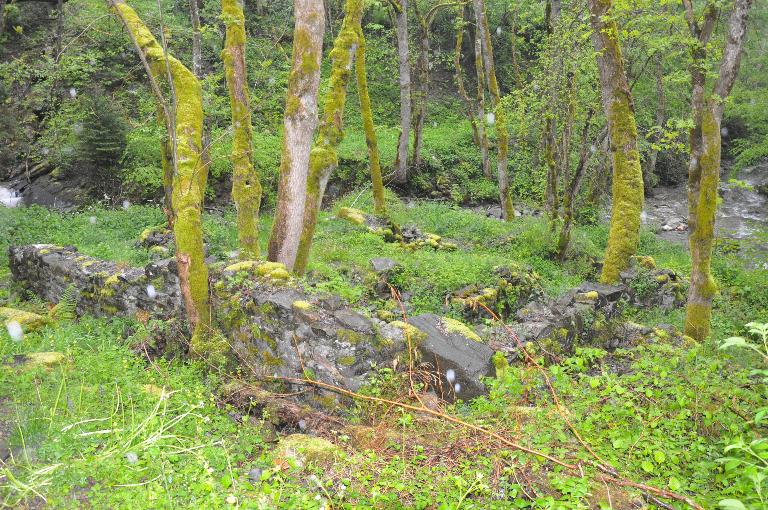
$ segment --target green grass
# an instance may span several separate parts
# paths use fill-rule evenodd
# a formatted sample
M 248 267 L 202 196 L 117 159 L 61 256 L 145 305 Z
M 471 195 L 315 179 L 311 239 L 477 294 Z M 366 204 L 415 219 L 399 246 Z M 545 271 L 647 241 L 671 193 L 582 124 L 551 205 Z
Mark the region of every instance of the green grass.
M 302 468 L 291 462 L 273 464 L 274 452 L 256 415 L 246 424 L 216 396 L 223 380 L 196 365 L 178 360 L 147 360 L 129 347 L 147 327 L 127 319 L 108 320 L 85 317 L 76 322 L 62 322 L 14 342 L 0 331 L 0 359 L 27 352 L 60 351 L 70 360 L 61 367 L 28 371 L 0 365 L 0 428 L 9 423 L 13 461 L 0 468 L 0 501 L 9 506 L 37 504 L 43 495 L 54 508 L 320 508 L 330 498 L 335 508 L 589 508 L 608 501 L 602 485 L 548 467 L 539 461 L 440 423 L 393 409 L 389 413 L 361 404 L 353 407 L 352 420 L 377 427 L 385 442 L 361 445 L 343 428 L 330 436 L 347 454 L 336 462 Z M 718 462 L 726 445 L 753 433 L 741 416 L 749 416 L 760 403 L 761 388 L 749 379 L 750 359 L 732 358 L 715 348 L 715 341 L 739 332 L 748 320 L 766 320 L 766 271 L 747 270 L 735 256 L 717 254 L 714 267 L 723 292 L 716 302 L 713 341 L 701 346 L 656 344 L 611 353 L 588 347 L 547 368 L 571 418 L 595 450 L 632 479 L 693 494 L 709 509 L 725 496 L 747 500 L 755 495 L 749 480 Z M 485 218 L 457 207 L 435 202 L 402 203 L 389 194 L 388 202 L 393 218 L 402 225 L 413 224 L 458 243 L 458 251 L 406 250 L 324 212 L 321 216 L 307 283 L 317 289 L 338 292 L 361 308 L 385 305 L 370 294 L 370 258 L 387 255 L 406 267 L 396 283 L 411 293 L 411 313 L 444 312 L 445 295 L 468 284 L 493 284 L 492 267 L 512 263 L 528 265 L 541 274 L 548 294 L 556 296 L 590 276 L 592 258 L 600 258 L 607 236 L 606 226 L 579 226 L 574 233 L 573 260 L 561 266 L 552 260 L 554 239 L 543 219 L 519 218 L 509 224 Z M 133 205 L 126 210 L 91 209 L 66 215 L 34 207 L 0 211 L 1 250 L 12 244 L 39 243 L 72 244 L 90 255 L 137 264 L 147 263 L 147 253 L 134 245 L 141 230 L 164 221 L 158 208 Z M 523 366 L 512 366 L 500 380 L 491 381 L 490 396 L 448 408 L 456 416 L 524 440 L 527 445 L 558 456 L 586 457 L 553 407 L 539 374 Z M 212 255 L 224 258 L 237 244 L 233 211 L 205 215 L 204 227 Z M 640 252 L 685 275 L 690 263 L 684 248 L 658 240 L 651 232 L 642 232 Z M 682 326 L 683 310 L 630 312 L 629 317 L 648 324 L 669 323 Z M 383 373 L 369 391 L 402 394 L 402 380 Z M 370 193 L 347 195 L 338 204 L 371 210 Z M 631 494 L 613 487 L 614 508 L 628 507 Z M 7 262 L 3 260 L 0 299 L 8 300 Z M 247 473 L 255 467 L 264 469 L 262 480 L 249 480 Z M 271 219 L 263 218 L 262 246 L 266 246 Z M 43 303 L 16 304 L 41 311 Z M 156 392 L 165 387 L 167 399 Z

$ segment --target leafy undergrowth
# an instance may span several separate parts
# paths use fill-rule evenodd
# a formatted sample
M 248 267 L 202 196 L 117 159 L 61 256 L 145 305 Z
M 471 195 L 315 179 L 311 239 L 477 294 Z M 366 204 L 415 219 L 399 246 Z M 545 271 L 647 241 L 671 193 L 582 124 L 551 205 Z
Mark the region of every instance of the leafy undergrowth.
M 0 500 L 7 506 L 37 506 L 45 500 L 54 508 L 508 508 L 655 508 L 639 492 L 601 482 L 592 468 L 586 467 L 584 477 L 518 451 L 507 450 L 486 436 L 398 408 L 357 403 L 346 425 L 303 432 L 322 434 L 339 447 L 344 454 L 303 466 L 276 453 L 273 432 L 262 425 L 270 416 L 245 416 L 217 399 L 223 379 L 181 360 L 150 360 L 131 349 L 131 335 L 146 326 L 126 319 L 105 320 L 85 317 L 76 322 L 61 322 L 13 342 L 4 330 L 0 336 L 0 452 L 5 445 L 13 455 L 0 468 Z M 729 445 L 748 444 L 766 432 L 753 416 L 764 404 L 765 384 L 749 374 L 755 360 L 715 350 L 715 341 L 740 332 L 748 320 L 766 321 L 768 277 L 765 271 L 746 270 L 733 255 L 717 255 L 714 267 L 723 292 L 716 302 L 713 342 L 699 346 L 652 344 L 612 353 L 588 347 L 546 369 L 571 421 L 597 453 L 630 479 L 690 495 L 706 509 L 725 499 L 739 500 L 755 510 L 765 504 L 766 479 L 746 475 L 744 461 L 722 460 Z M 397 283 L 411 294 L 410 313 L 442 312 L 445 295 L 467 284 L 493 284 L 492 267 L 513 262 L 530 266 L 540 273 L 549 294 L 556 295 L 593 275 L 592 259 L 599 258 L 607 236 L 605 226 L 580 226 L 574 234 L 573 259 L 562 266 L 552 261 L 552 235 L 543 219 L 521 218 L 507 224 L 439 203 L 418 202 L 407 205 L 389 197 L 392 218 L 455 241 L 457 251 L 407 250 L 323 212 L 307 283 L 336 292 L 362 307 L 379 305 L 370 294 L 370 258 L 388 256 L 405 265 Z M 489 382 L 490 396 L 446 407 L 445 412 L 571 463 L 590 458 L 569 430 L 537 370 L 517 364 Z M 134 245 L 142 229 L 163 222 L 159 209 L 134 205 L 125 210 L 94 209 L 65 215 L 34 207 L 1 211 L 0 243 L 71 243 L 90 255 L 141 265 L 149 260 L 146 251 Z M 211 254 L 223 259 L 237 247 L 233 213 L 206 215 L 205 228 Z M 650 232 L 642 233 L 641 253 L 653 256 L 659 265 L 686 273 L 690 264 L 683 248 L 660 241 Z M 51 368 L 24 369 L 13 365 L 13 354 L 58 350 L 68 361 Z M 402 376 L 383 370 L 366 393 L 400 399 L 406 397 Z M 631 319 L 648 324 L 682 324 L 682 311 L 627 311 Z M 345 197 L 338 205 L 368 208 L 369 195 Z M 10 298 L 7 274 L 0 277 L 0 301 Z M 373 427 L 373 439 L 360 439 L 359 427 Z M 262 243 L 266 242 L 270 220 L 263 220 Z M 43 312 L 42 302 L 21 304 Z
M 9 437 L 1 437 L 13 454 L 0 469 L 0 500 L 9 507 L 46 502 L 53 508 L 478 508 L 640 508 L 642 496 L 615 485 L 596 482 L 595 471 L 587 467 L 583 477 L 521 452 L 501 448 L 491 438 L 397 408 L 359 403 L 350 416 L 355 425 L 322 431 L 340 450 L 340 455 L 304 465 L 278 456 L 259 424 L 265 416 L 248 417 L 216 400 L 220 379 L 192 364 L 163 360 L 148 361 L 131 350 L 128 334 L 144 326 L 128 321 L 85 318 L 26 335 L 21 342 L 13 342 L 4 332 L 0 342 L 1 356 L 43 351 L 63 352 L 67 361 L 54 367 L 29 369 L 7 364 L 0 369 L 0 402 Z M 705 346 L 684 349 L 662 344 L 611 353 L 586 348 L 546 369 L 572 421 L 597 453 L 630 479 L 694 496 L 707 509 L 723 498 L 755 499 L 755 487 L 720 462 L 725 447 L 756 432 L 745 418 L 761 403 L 746 370 Z M 535 368 L 520 365 L 507 368 L 498 378 L 489 380 L 490 395 L 446 408 L 446 413 L 497 432 L 522 444 L 570 462 L 590 459 L 569 431 Z M 403 378 L 384 369 L 365 393 L 403 399 Z M 360 430 L 374 431 L 367 438 Z

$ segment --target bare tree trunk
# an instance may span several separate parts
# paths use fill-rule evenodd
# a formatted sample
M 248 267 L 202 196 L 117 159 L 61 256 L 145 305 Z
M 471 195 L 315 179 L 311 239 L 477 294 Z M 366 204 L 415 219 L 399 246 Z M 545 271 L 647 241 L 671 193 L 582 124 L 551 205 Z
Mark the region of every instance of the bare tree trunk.
M 232 126 L 233 132 L 232 157 L 233 174 L 232 195 L 237 211 L 237 221 L 240 256 L 242 260 L 254 259 L 260 256 L 258 219 L 262 190 L 258 173 L 253 165 L 252 130 L 251 115 L 245 56 L 246 40 L 245 21 L 242 0 L 222 0 L 222 17 L 226 26 L 226 35 L 225 46 L 222 54 L 232 113 Z M 189 0 L 194 4 L 196 0 Z
M 574 213 L 574 203 L 580 187 L 589 159 L 590 154 L 589 133 L 593 111 L 590 109 L 587 113 L 581 136 L 579 161 L 575 170 L 569 186 L 565 191 L 563 199 L 563 224 L 560 232 L 557 249 L 558 260 L 562 261 L 565 260 L 570 239 Z
M 458 28 L 457 28 L 455 52 L 454 59 L 455 77 L 459 94 L 465 105 L 465 111 L 467 118 L 470 122 L 473 133 L 473 141 L 479 146 L 480 140 L 477 123 L 477 119 L 474 112 L 475 106 L 473 102 L 470 98 L 465 88 L 461 61 L 462 57 L 463 43 L 463 36 L 465 29 L 466 12 L 467 6 L 465 5 L 459 12 L 457 20 Z
M 201 35 L 201 25 L 199 15 L 199 10 L 197 0 L 189 0 L 190 16 L 192 27 L 192 71 L 199 79 L 202 75 L 202 58 Z
M 295 24 L 292 63 L 289 79 L 284 122 L 284 135 L 278 189 L 278 197 L 273 226 L 269 242 L 269 260 L 283 263 L 289 270 L 293 271 L 303 228 L 312 140 L 317 123 L 317 95 L 320 78 L 320 68 L 325 21 L 325 14 L 322 0 L 295 0 L 294 5 Z
M 341 30 L 336 38 L 331 52 L 332 64 L 329 89 L 325 98 L 317 139 L 310 155 L 310 168 L 307 183 L 307 196 L 304 211 L 303 228 L 293 271 L 301 275 L 304 271 L 307 265 L 318 216 L 329 177 L 338 166 L 337 149 L 344 137 L 343 126 L 343 118 L 348 85 L 350 79 L 353 60 L 357 49 L 357 41 L 358 33 L 356 27 L 360 26 L 362 17 L 362 0 L 346 0 L 345 15 Z
M 394 180 L 399 183 L 407 183 L 408 173 L 408 150 L 410 138 L 411 112 L 411 86 L 407 10 L 407 0 L 401 0 L 394 2 L 396 13 L 395 20 L 396 26 L 399 69 L 400 103 L 400 124 L 401 130 L 398 143 L 398 149 L 395 164 L 396 168 Z
M 201 215 L 207 176 L 206 168 L 202 162 L 202 129 L 203 123 L 202 92 L 199 80 L 179 61 L 166 53 L 132 8 L 120 0 L 110 0 L 111 6 L 128 31 L 144 62 L 148 64 L 152 82 L 159 77 L 170 78 L 176 104 L 170 117 L 166 103 L 161 105 L 164 117 L 174 126 L 171 135 L 173 163 L 172 192 L 173 225 L 180 286 L 189 322 L 194 329 L 192 348 L 202 355 L 207 353 L 205 341 L 210 330 L 210 314 L 208 288 L 208 271 L 204 258 Z
M 417 91 L 414 95 L 415 113 L 413 151 L 413 162 L 416 169 L 420 168 L 422 163 L 421 152 L 423 141 L 423 130 L 427 112 L 427 103 L 429 91 L 429 53 L 430 49 L 429 34 L 429 22 L 421 13 L 418 6 L 418 2 L 413 3 L 414 12 L 418 20 L 420 28 L 419 39 L 419 57 L 417 61 L 418 77 L 418 86 Z
M 605 283 L 617 282 L 620 273 L 629 265 L 630 257 L 636 253 L 638 245 L 643 205 L 643 183 L 637 141 L 637 131 L 631 94 L 624 69 L 618 38 L 618 28 L 615 21 L 606 17 L 613 4 L 610 0 L 589 0 L 593 32 L 592 39 L 597 55 L 597 61 L 600 77 L 602 102 L 608 125 L 613 168 L 611 225 L 601 279 Z
M 477 30 L 474 46 L 477 88 L 477 127 L 480 144 L 483 175 L 488 179 L 492 178 L 489 153 L 489 144 L 486 121 L 485 82 L 485 72 L 483 62 L 480 35 Z
M 655 116 L 655 121 L 659 129 L 663 129 L 666 119 L 666 103 L 665 90 L 663 80 L 663 64 L 661 54 L 659 52 L 654 56 L 655 60 L 656 96 L 657 102 Z M 653 184 L 653 180 L 656 170 L 656 166 L 659 150 L 652 145 L 648 158 L 647 166 L 643 174 L 645 194 L 649 195 Z M 656 145 L 659 141 L 658 131 L 653 137 L 652 144 Z
M 356 59 L 356 72 L 358 93 L 361 113 L 368 149 L 374 201 L 374 210 L 376 215 L 385 216 L 386 210 L 383 181 L 381 171 L 379 152 L 367 82 L 365 58 L 366 43 L 361 25 L 356 27 L 358 39 Z
M 718 10 L 713 2 L 708 3 L 703 25 L 699 27 L 694 18 L 690 1 L 685 2 L 691 34 L 700 42 L 694 53 L 694 60 L 691 70 L 693 90 L 692 105 L 694 124 L 690 137 L 691 157 L 689 164 L 688 200 L 689 218 L 689 242 L 692 262 L 691 279 L 686 310 L 685 333 L 700 342 L 709 336 L 713 299 L 718 289 L 711 272 L 711 261 L 721 161 L 721 124 L 724 108 L 724 100 L 729 96 L 738 74 L 745 36 L 749 10 L 753 0 L 736 0 L 728 25 L 728 32 L 717 79 L 710 95 L 705 94 L 706 76 L 704 63 L 707 57 L 707 45 L 718 16 Z
M 506 124 L 506 115 L 504 109 L 501 105 L 501 95 L 495 71 L 493 52 L 484 4 L 484 0 L 473 0 L 478 32 L 480 39 L 487 83 L 494 109 L 498 151 L 497 158 L 497 176 L 503 220 L 510 221 L 514 218 L 514 212 L 511 195 L 509 189 L 508 161 L 509 139 L 508 128 Z

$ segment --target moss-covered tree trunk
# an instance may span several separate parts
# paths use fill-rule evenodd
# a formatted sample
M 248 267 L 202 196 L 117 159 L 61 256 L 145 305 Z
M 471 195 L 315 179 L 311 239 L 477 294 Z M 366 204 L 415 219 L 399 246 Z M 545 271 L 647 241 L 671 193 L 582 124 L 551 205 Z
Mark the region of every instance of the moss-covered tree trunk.
M 355 60 L 357 85 L 360 107 L 369 155 L 369 162 L 371 175 L 375 214 L 383 217 L 387 214 L 385 202 L 383 181 L 382 177 L 379 151 L 367 81 L 366 60 L 366 41 L 360 24 L 356 27 L 357 35 L 357 47 Z
M 475 112 L 475 104 L 469 96 L 465 87 L 462 66 L 462 61 L 464 34 L 466 22 L 466 11 L 467 7 L 466 5 L 458 11 L 457 24 L 456 43 L 454 55 L 454 67 L 457 90 L 465 106 L 465 114 L 470 123 L 473 133 L 473 140 L 475 144 L 480 145 L 480 140 Z
M 231 156 L 233 169 L 232 195 L 237 211 L 237 222 L 240 258 L 244 260 L 257 258 L 260 254 L 258 228 L 259 212 L 262 190 L 258 173 L 253 165 L 252 132 L 251 114 L 245 57 L 246 32 L 242 0 L 222 0 L 222 17 L 226 27 L 225 45 L 222 55 L 232 114 L 233 143 Z
M 290 270 L 294 269 L 303 228 L 312 141 L 317 123 L 317 94 L 319 85 L 323 38 L 325 27 L 325 12 L 322 0 L 295 0 L 294 5 L 295 26 L 291 68 L 289 79 L 284 120 L 284 132 L 275 216 L 269 242 L 269 260 L 283 263 Z
M 303 229 L 295 263 L 293 270 L 300 275 L 306 269 L 318 215 L 329 177 L 338 165 L 338 147 L 343 139 L 343 118 L 348 85 L 352 71 L 353 60 L 357 49 L 358 32 L 356 27 L 360 26 L 362 17 L 362 0 L 346 0 L 345 15 L 341 30 L 335 40 L 331 54 L 332 64 L 329 89 L 325 98 L 316 142 L 311 152 L 309 174 L 307 184 L 307 196 L 304 210 Z
M 699 26 L 695 20 L 690 2 L 686 3 L 689 24 L 692 34 L 699 41 L 693 51 L 694 62 L 691 67 L 692 83 L 692 105 L 694 124 L 690 137 L 690 152 L 688 194 L 689 224 L 689 242 L 692 266 L 691 279 L 686 310 L 685 333 L 700 341 L 709 336 L 713 301 L 717 287 L 711 272 L 711 264 L 721 159 L 721 124 L 724 108 L 724 101 L 731 92 L 739 69 L 751 0 L 736 0 L 729 22 L 726 43 L 720 65 L 718 77 L 710 94 L 706 93 L 706 68 L 707 47 L 718 16 L 715 2 L 708 3 L 703 24 Z
M 497 140 L 497 176 L 503 220 L 510 221 L 514 218 L 514 212 L 512 200 L 509 188 L 508 162 L 509 136 L 505 111 L 501 103 L 501 94 L 496 75 L 493 51 L 485 8 L 484 0 L 473 0 L 478 34 L 481 44 L 486 80 L 494 109 Z
M 643 180 L 637 141 L 637 131 L 633 103 L 623 64 L 616 22 L 607 17 L 612 5 L 612 0 L 589 0 L 593 42 L 597 55 L 602 102 L 608 125 L 613 172 L 611 222 L 609 236 L 601 278 L 602 282 L 611 283 L 618 281 L 620 272 L 628 267 L 631 256 L 635 254 L 638 246 L 643 204 Z
M 208 272 L 204 257 L 201 215 L 207 176 L 206 168 L 202 161 L 202 138 L 203 116 L 201 86 L 195 75 L 173 56 L 167 55 L 133 9 L 122 0 L 111 0 L 111 6 L 125 26 L 151 70 L 153 79 L 170 75 L 171 85 L 176 101 L 172 109 L 173 135 L 167 146 L 172 147 L 173 166 L 171 203 L 173 212 L 173 228 L 180 285 L 189 322 L 194 329 L 192 345 L 193 350 L 207 337 L 210 327 Z
M 394 180 L 399 183 L 407 183 L 408 152 L 410 137 L 411 113 L 412 108 L 411 101 L 411 85 L 409 51 L 408 21 L 407 16 L 408 9 L 407 0 L 391 0 L 396 12 L 395 17 L 399 70 L 400 104 L 400 131 L 397 154 L 395 164 L 395 173 Z

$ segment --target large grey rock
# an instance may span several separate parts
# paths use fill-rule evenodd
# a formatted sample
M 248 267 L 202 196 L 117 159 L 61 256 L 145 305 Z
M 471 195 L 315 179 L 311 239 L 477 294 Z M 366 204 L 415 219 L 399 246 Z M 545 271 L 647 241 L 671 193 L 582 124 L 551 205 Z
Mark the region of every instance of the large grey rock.
M 485 386 L 481 380 L 482 377 L 494 375 L 494 368 L 492 362 L 493 350 L 487 345 L 479 341 L 479 337 L 466 327 L 461 328 L 460 324 L 433 314 L 422 314 L 409 319 L 409 323 L 425 334 L 422 338 L 417 339 L 418 349 L 424 362 L 431 363 L 436 374 L 441 380 L 443 388 L 443 398 L 450 400 L 454 397 L 466 400 L 487 393 Z M 454 380 L 449 382 L 445 376 L 449 370 L 453 370 Z
M 374 258 L 370 260 L 371 265 L 374 272 L 378 274 L 387 274 L 402 266 L 396 261 L 392 259 L 384 257 L 380 257 L 378 258 Z

